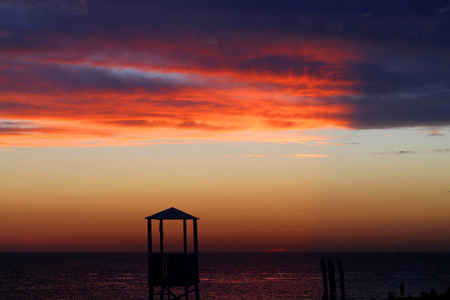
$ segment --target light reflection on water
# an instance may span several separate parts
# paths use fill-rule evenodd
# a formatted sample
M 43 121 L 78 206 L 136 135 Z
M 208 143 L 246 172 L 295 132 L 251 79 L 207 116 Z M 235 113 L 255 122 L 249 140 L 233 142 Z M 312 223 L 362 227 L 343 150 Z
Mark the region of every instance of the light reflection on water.
M 321 299 L 322 281 L 319 262 L 321 257 L 339 257 L 344 265 L 347 299 L 386 298 L 389 290 L 398 295 L 400 281 L 405 283 L 405 295 L 419 295 L 421 291 L 429 292 L 432 288 L 442 294 L 450 283 L 450 254 L 406 254 L 400 257 L 390 254 L 384 254 L 378 257 L 374 254 L 354 254 L 348 253 L 334 254 L 296 253 L 202 253 L 199 258 L 200 262 L 200 299 Z M 0 299 L 148 299 L 147 272 L 147 253 L 0 253 Z

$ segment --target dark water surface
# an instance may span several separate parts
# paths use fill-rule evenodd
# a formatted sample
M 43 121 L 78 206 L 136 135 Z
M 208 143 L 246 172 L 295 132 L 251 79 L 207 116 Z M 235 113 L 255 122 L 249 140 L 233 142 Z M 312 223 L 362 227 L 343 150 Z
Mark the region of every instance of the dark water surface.
M 405 295 L 419 295 L 422 290 L 428 292 L 433 289 L 442 294 L 450 284 L 450 253 L 406 253 L 399 256 L 392 253 L 383 253 L 379 256 L 372 253 L 201 253 L 199 258 L 200 262 L 200 292 L 202 300 L 215 299 L 321 299 L 322 283 L 320 264 L 320 257 L 340 258 L 344 266 L 346 295 L 348 299 L 386 299 L 389 290 L 399 297 L 399 286 L 402 281 L 405 286 Z M 148 299 L 147 270 L 147 253 L 0 253 L 0 299 Z

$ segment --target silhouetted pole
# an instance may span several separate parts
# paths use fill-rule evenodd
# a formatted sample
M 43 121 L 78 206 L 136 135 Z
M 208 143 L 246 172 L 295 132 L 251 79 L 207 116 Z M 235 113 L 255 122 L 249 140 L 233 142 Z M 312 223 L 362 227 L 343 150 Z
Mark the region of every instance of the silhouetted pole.
M 345 288 L 344 277 L 343 266 L 339 258 L 336 259 L 339 273 L 340 284 L 340 288 L 341 300 L 345 300 Z
M 193 219 L 193 223 L 194 239 L 194 253 L 196 257 L 197 264 L 198 266 L 198 242 L 197 223 L 197 219 Z M 197 278 L 195 286 L 195 290 L 196 300 L 198 300 L 200 299 L 199 292 L 199 287 L 198 278 Z
M 164 239 L 163 234 L 164 236 L 163 231 L 163 220 L 161 219 L 159 223 L 159 227 L 160 239 L 160 253 L 163 254 L 163 237 Z
M 327 262 L 328 264 L 328 272 L 330 291 L 330 300 L 336 300 L 336 289 L 335 274 L 335 270 L 334 265 L 331 259 L 329 257 Z
M 183 219 L 183 236 L 184 250 L 184 254 L 187 254 L 187 232 L 186 219 Z
M 164 275 L 164 260 L 163 249 L 164 251 L 163 242 L 163 221 L 161 218 L 159 224 L 160 242 L 160 247 L 161 265 Z M 161 285 L 160 295 L 160 299 L 164 299 L 164 290 L 165 286 Z
M 185 279 L 187 282 L 188 272 L 188 265 L 187 246 L 187 234 L 186 223 L 186 219 L 183 219 L 183 237 L 184 251 L 185 269 L 185 275 L 186 279 Z M 186 282 L 185 289 L 185 299 L 188 300 L 189 298 L 189 291 L 187 283 Z
M 151 224 L 152 220 L 151 219 L 147 219 L 147 223 L 148 243 L 148 272 L 149 292 L 149 299 L 153 300 L 154 296 L 154 286 L 149 283 L 153 282 L 153 281 L 151 273 L 152 269 L 151 269 L 152 249 L 152 228 Z
M 326 261 L 323 257 L 321 260 L 321 268 L 323 280 L 324 290 L 322 298 L 322 300 L 328 300 L 328 292 L 327 275 L 327 270 Z

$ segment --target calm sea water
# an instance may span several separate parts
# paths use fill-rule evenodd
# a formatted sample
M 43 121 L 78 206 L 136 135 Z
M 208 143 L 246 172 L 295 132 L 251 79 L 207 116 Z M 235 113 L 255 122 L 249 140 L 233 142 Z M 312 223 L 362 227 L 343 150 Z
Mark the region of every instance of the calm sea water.
M 200 253 L 200 287 L 201 299 L 321 299 L 322 285 L 320 257 L 340 258 L 344 266 L 347 299 L 386 299 L 389 290 L 398 296 L 400 283 L 404 282 L 406 295 L 419 295 L 422 290 L 428 292 L 433 289 L 442 294 L 450 284 L 450 254 L 408 253 L 399 256 L 389 253 L 379 255 L 368 253 Z M 0 299 L 148 299 L 146 253 L 0 253 Z

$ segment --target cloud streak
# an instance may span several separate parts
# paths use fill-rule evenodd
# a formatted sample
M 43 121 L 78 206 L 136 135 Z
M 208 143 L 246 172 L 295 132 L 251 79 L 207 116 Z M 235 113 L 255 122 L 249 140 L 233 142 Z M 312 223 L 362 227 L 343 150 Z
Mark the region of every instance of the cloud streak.
M 285 157 L 290 157 L 307 158 L 318 158 L 329 157 L 329 155 L 319 154 L 294 154 L 292 155 L 285 155 Z
M 440 153 L 444 154 L 446 153 L 450 153 L 450 148 L 446 148 L 444 149 L 436 149 L 429 151 L 417 151 L 405 150 L 386 152 L 376 152 L 372 154 L 379 155 L 403 155 L 425 153 Z
M 329 155 L 319 154 L 287 154 L 283 155 L 257 154 L 235 154 L 233 155 L 223 155 L 221 156 L 225 158 L 230 157 L 253 158 L 258 158 L 277 157 L 296 158 L 318 158 L 329 157 Z

